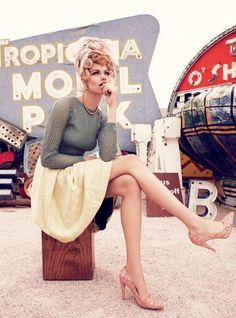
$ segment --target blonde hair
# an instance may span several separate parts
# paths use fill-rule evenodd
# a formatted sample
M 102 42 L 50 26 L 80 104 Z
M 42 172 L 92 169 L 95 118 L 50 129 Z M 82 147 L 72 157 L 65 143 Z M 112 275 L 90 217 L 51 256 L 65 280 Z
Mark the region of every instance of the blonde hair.
M 118 61 L 116 58 L 114 47 L 114 43 L 108 39 L 102 39 L 91 37 L 82 37 L 76 42 L 72 48 L 73 55 L 75 56 L 75 67 L 76 71 L 79 76 L 79 82 L 80 90 L 83 91 L 85 87 L 85 83 L 90 77 L 90 70 L 94 64 L 98 64 L 102 66 L 106 66 L 110 74 L 113 79 L 115 78 L 115 70 L 114 63 L 118 65 Z
M 115 78 L 115 72 L 113 63 L 109 55 L 103 53 L 98 51 L 92 51 L 85 60 L 83 64 L 83 67 L 80 74 L 78 70 L 79 69 L 78 65 L 76 65 L 76 69 L 80 76 L 83 82 L 89 79 L 90 77 L 90 70 L 93 66 L 94 64 L 98 64 L 102 66 L 106 66 L 112 78 Z

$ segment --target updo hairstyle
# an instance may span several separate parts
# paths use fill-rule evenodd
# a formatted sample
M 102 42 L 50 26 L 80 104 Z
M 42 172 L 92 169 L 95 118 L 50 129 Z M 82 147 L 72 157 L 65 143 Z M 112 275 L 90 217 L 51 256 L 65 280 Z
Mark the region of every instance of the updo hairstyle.
M 82 82 L 87 81 L 90 77 L 91 76 L 90 71 L 94 64 L 98 64 L 102 66 L 106 66 L 112 78 L 115 78 L 115 72 L 113 63 L 109 55 L 103 53 L 98 51 L 92 51 L 85 60 L 83 64 L 83 67 L 80 75 Z M 77 66 L 77 71 L 78 69 L 78 64 Z

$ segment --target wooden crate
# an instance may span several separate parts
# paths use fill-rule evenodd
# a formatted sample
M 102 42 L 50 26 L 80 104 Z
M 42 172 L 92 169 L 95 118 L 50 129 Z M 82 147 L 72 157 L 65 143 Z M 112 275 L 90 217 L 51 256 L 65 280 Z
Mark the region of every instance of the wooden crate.
M 94 250 L 94 234 L 92 230 L 92 223 L 87 228 L 78 238 L 71 242 L 67 243 L 63 243 L 57 240 L 42 232 L 42 250 L 43 272 L 43 280 L 89 280 L 93 279 L 94 267 L 95 267 Z

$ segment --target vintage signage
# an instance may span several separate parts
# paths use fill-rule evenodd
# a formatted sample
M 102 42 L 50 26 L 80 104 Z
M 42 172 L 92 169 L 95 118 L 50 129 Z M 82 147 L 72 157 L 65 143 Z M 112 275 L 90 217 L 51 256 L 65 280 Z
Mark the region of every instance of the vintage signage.
M 184 202 L 183 201 L 180 184 L 178 173 L 171 173 L 165 172 L 167 173 L 154 173 L 155 176 L 159 178 L 162 182 L 171 192 L 180 202 Z M 148 198 L 147 196 L 146 198 L 146 204 L 147 216 L 150 217 L 173 216 L 171 214 Z
M 113 40 L 116 48 L 116 54 L 120 64 L 117 68 L 117 84 L 119 91 L 119 104 L 117 110 L 119 143 L 122 149 L 133 152 L 134 146 L 130 140 L 130 130 L 133 123 L 151 124 L 161 116 L 148 76 L 148 71 L 158 34 L 159 28 L 157 20 L 149 15 L 139 15 L 74 29 L 70 29 L 14 41 L 0 40 L 0 85 L 1 89 L 0 102 L 0 117 L 5 120 L 24 129 L 33 137 L 42 137 L 49 110 L 56 99 L 71 94 L 77 94 L 77 79 L 69 47 L 82 36 L 94 36 Z
M 176 101 L 176 95 L 179 95 L 178 101 L 183 101 L 181 92 L 190 93 L 194 91 L 199 91 L 204 88 L 228 84 L 236 83 L 236 26 L 235 26 L 228 30 L 227 30 L 215 38 L 200 51 L 189 63 L 181 75 L 173 91 L 169 107 L 170 109 Z M 187 98 L 192 96 L 188 94 Z
M 236 26 L 235 26 L 228 30 L 227 30 L 212 40 L 192 59 L 183 72 L 177 82 L 172 94 L 167 112 L 177 112 L 190 98 L 195 96 L 207 88 L 218 87 L 218 86 L 236 83 Z
M 181 132 L 180 145 L 183 152 L 196 162 L 213 172 L 214 177 L 218 179 L 223 177 L 236 178 L 236 113 L 235 109 L 236 105 L 236 25 L 221 34 L 209 42 L 192 60 L 187 66 L 177 83 L 172 94 L 168 109 L 168 115 L 181 117 Z
M 195 178 L 208 179 L 212 179 L 213 175 L 212 171 L 208 169 L 207 169 L 198 163 L 193 160 L 185 154 L 182 151 L 181 154 L 181 160 L 182 174 L 183 178 Z
M 179 87 L 179 91 L 187 90 L 191 90 L 194 88 L 199 88 L 206 87 L 214 85 L 218 85 L 235 82 L 236 84 L 236 32 L 234 32 L 226 36 L 206 52 L 199 59 L 189 70 Z

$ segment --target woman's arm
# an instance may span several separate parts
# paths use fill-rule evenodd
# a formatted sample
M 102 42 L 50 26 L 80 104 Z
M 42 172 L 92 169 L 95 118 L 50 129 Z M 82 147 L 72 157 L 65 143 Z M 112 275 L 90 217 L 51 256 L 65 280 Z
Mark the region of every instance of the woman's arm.
M 42 149 L 41 156 L 41 164 L 45 167 L 53 169 L 62 169 L 84 160 L 83 156 L 78 156 L 70 155 L 59 153 L 59 148 L 65 128 L 70 117 L 71 109 L 73 98 L 71 97 L 66 97 L 60 99 L 56 101 L 51 110 L 44 136 Z
M 107 83 L 103 88 L 104 97 L 108 107 L 108 117 L 103 116 L 103 121 L 99 133 L 98 138 L 99 152 L 100 158 L 104 161 L 110 161 L 114 159 L 117 155 L 118 151 L 117 145 L 117 141 L 116 118 L 117 96 L 117 88 L 111 83 Z
M 116 124 L 112 122 L 107 122 L 105 117 L 103 117 L 103 122 L 98 135 L 98 140 L 99 152 L 100 158 L 104 161 L 110 161 L 114 159 L 117 155 L 117 135 Z

